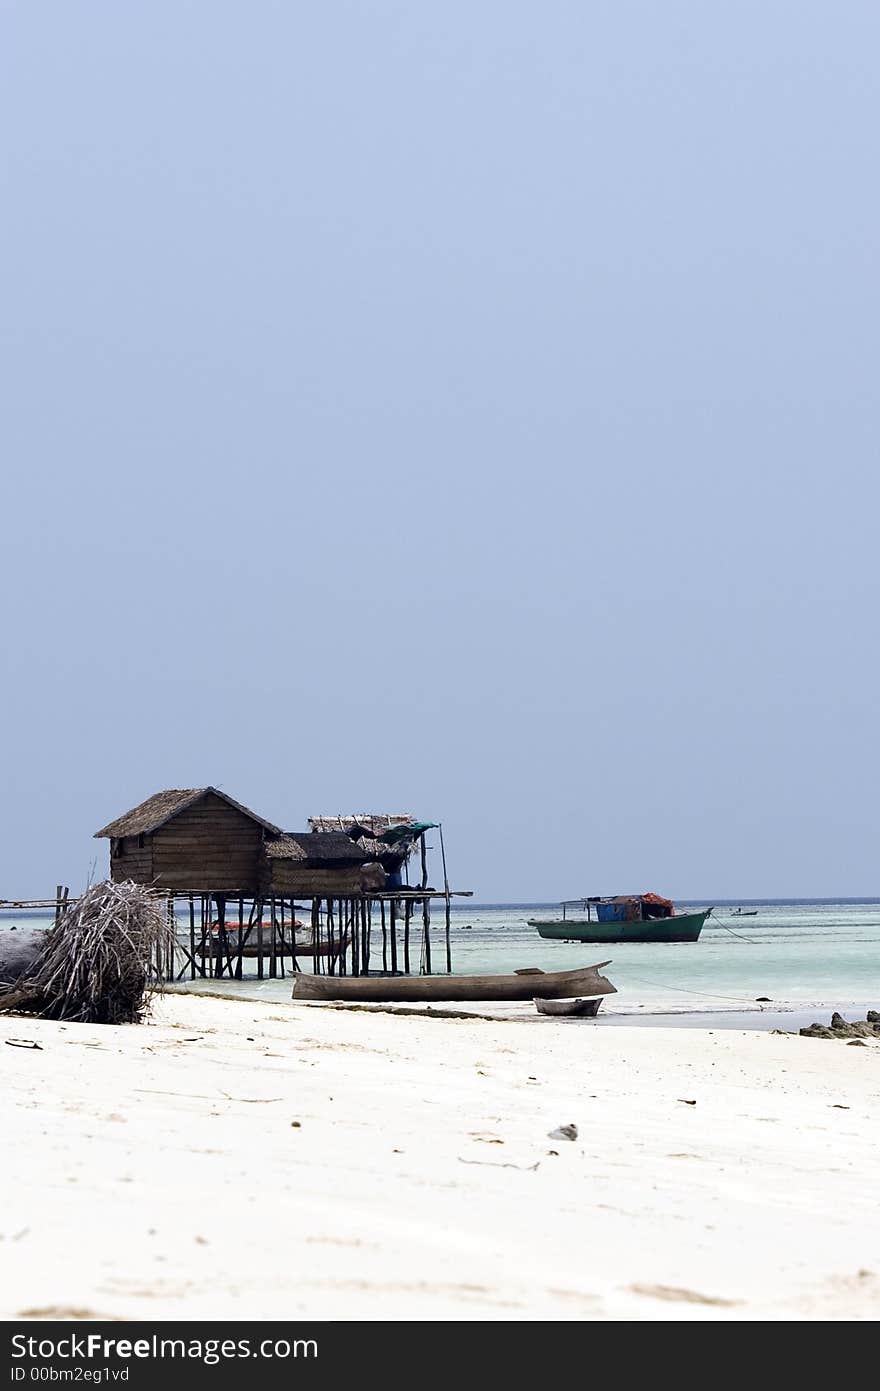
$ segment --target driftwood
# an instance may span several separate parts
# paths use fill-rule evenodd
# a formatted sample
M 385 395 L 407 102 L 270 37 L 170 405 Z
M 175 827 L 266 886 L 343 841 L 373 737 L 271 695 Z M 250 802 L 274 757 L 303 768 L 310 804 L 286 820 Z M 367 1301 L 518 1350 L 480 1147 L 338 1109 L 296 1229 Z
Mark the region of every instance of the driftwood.
M 828 1039 L 851 1039 L 880 1038 L 880 1012 L 869 1009 L 865 1021 L 847 1022 L 837 1011 L 833 1014 L 829 1028 L 817 1023 L 799 1030 L 800 1036 Z
M 0 1012 L 30 1012 L 49 1018 L 95 1023 L 136 1023 L 142 1015 L 150 993 L 158 987 L 174 945 L 174 923 L 169 917 L 166 896 L 136 883 L 106 883 L 92 885 L 77 902 L 61 914 L 55 926 L 43 934 L 38 951 L 15 982 L 0 987 Z

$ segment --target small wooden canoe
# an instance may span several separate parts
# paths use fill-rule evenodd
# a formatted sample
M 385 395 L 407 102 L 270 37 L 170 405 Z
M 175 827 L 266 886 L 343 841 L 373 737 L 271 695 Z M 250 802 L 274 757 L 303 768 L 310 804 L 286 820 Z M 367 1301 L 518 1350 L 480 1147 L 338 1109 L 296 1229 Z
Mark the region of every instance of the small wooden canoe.
M 598 996 L 616 992 L 616 988 L 599 971 L 610 962 L 605 961 L 597 965 L 563 972 L 526 971 L 520 974 L 456 976 L 452 975 L 398 976 L 319 976 L 303 973 L 297 974 L 293 988 L 293 999 L 381 1002 L 400 1001 L 465 1001 L 549 999 L 569 999 L 580 996 Z
M 593 999 L 548 999 L 534 998 L 534 1003 L 539 1014 L 557 1016 L 593 1017 L 597 1015 L 601 1002 L 601 996 Z
M 316 953 L 311 930 L 304 928 L 301 922 L 297 919 L 294 944 L 290 940 L 290 923 L 285 924 L 283 946 L 281 941 L 280 922 L 275 939 L 275 955 L 280 956 L 313 957 Z M 263 933 L 261 942 L 259 936 L 259 925 L 244 925 L 244 943 L 241 954 L 245 958 L 255 958 L 262 954 L 267 957 L 272 954 L 272 920 L 264 920 L 262 924 Z M 346 951 L 350 943 L 350 939 L 347 935 L 341 943 L 337 937 L 332 940 L 321 938 L 316 954 L 321 957 L 332 956 L 337 957 Z M 226 928 L 226 947 L 229 954 L 234 957 L 238 955 L 239 943 L 239 926 L 235 924 Z M 213 952 L 215 956 L 223 956 L 219 921 L 211 924 Z
M 292 952 L 289 940 L 285 939 L 284 947 L 278 942 L 275 955 L 289 957 L 291 955 L 308 960 L 316 955 L 313 943 L 297 941 Z M 326 940 L 320 943 L 317 954 L 322 959 L 329 956 L 336 957 L 348 949 L 350 939 L 346 938 L 342 944 L 336 939 L 332 944 Z M 261 954 L 257 938 L 253 937 L 243 947 L 242 954 L 243 958 L 256 958 Z M 261 955 L 268 958 L 271 954 L 271 939 L 264 937 Z M 230 939 L 230 956 L 238 956 L 237 937 L 234 941 Z M 221 955 L 218 944 L 216 950 Z

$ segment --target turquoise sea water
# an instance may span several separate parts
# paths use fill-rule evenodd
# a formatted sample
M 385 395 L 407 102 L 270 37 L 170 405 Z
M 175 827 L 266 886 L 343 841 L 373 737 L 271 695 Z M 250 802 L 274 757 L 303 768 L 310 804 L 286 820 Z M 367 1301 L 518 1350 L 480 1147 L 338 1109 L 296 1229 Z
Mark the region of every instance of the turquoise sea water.
M 844 901 L 835 903 L 748 903 L 742 907 L 759 910 L 757 917 L 733 916 L 731 906 L 717 906 L 696 943 L 666 944 L 574 944 L 541 940 L 525 919 L 558 914 L 555 906 L 515 905 L 457 909 L 453 916 L 454 969 L 463 973 L 512 970 L 522 966 L 538 966 L 545 970 L 564 970 L 610 958 L 607 974 L 618 988 L 620 1002 L 707 1009 L 714 1005 L 753 1004 L 758 996 L 789 1002 L 869 1002 L 880 993 L 880 903 Z M 679 911 L 708 905 L 679 903 Z
M 529 965 L 552 972 L 611 959 L 606 972 L 618 989 L 614 1007 L 708 1011 L 717 1008 L 754 1007 L 758 996 L 774 1001 L 842 1007 L 856 1003 L 880 1009 L 880 901 L 844 900 L 836 902 L 751 902 L 742 906 L 758 910 L 758 917 L 733 917 L 730 906 L 718 905 L 697 943 L 580 945 L 542 940 L 527 923 L 527 917 L 555 916 L 555 904 L 479 905 L 459 902 L 452 911 L 452 969 L 459 974 L 506 973 Z M 244 970 L 252 973 L 240 982 L 224 980 L 204 984 L 228 993 L 263 998 L 290 998 L 290 978 L 257 981 L 254 961 L 244 961 Z M 434 909 L 432 925 L 433 969 L 442 969 L 445 958 L 442 903 Z M 36 925 L 36 915 L 5 913 L 0 914 L 0 934 L 14 923 Z M 374 928 L 372 966 L 381 969 L 381 932 Z M 414 945 L 413 964 L 418 966 L 418 947 Z

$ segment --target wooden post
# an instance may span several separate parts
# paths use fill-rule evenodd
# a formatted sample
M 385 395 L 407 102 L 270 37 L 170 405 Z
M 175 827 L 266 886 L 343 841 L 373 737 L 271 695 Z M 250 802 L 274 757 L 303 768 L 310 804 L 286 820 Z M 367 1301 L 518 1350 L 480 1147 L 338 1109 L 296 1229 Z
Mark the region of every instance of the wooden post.
M 392 973 L 396 973 L 397 969 L 397 934 L 396 925 L 397 901 L 391 897 L 390 904 L 390 953 L 391 969 Z
M 239 897 L 238 934 L 238 942 L 237 955 L 235 969 L 235 978 L 239 980 L 243 979 L 243 959 L 244 937 L 244 902 L 243 897 Z
M 276 929 L 275 906 L 275 898 L 274 893 L 270 896 L 270 959 L 269 974 L 270 978 L 275 978 L 277 974 L 277 952 Z
M 300 965 L 297 948 L 296 929 L 297 918 L 296 917 L 297 906 L 295 902 L 295 896 L 291 896 L 291 903 L 290 937 L 291 959 L 291 971 L 295 973 L 299 972 L 303 969 Z
M 446 955 L 446 967 L 447 973 L 451 973 L 452 969 L 451 952 L 451 904 L 442 823 L 438 826 L 439 832 L 444 883 L 445 905 L 445 933 Z
M 196 978 L 195 945 L 195 915 L 194 898 L 192 893 L 189 894 L 189 930 L 190 952 L 191 959 L 190 964 L 190 978 L 194 980 Z
M 423 927 L 423 949 L 426 972 L 428 975 L 432 974 L 431 949 L 430 936 L 430 923 L 429 900 L 425 896 L 422 903 Z
M 408 898 L 405 902 L 404 917 L 404 969 L 406 974 L 410 975 L 410 927 L 412 903 Z
M 282 979 L 285 975 L 285 950 L 286 946 L 285 935 L 285 901 L 283 892 L 280 899 L 280 944 L 281 945 L 279 974 Z
M 203 971 L 210 978 L 214 977 L 216 969 L 216 963 L 214 957 L 214 949 L 213 936 L 211 932 L 211 914 L 210 901 L 206 895 L 201 895 L 201 946 L 203 966 L 207 954 L 207 964 Z
M 167 950 L 168 961 L 167 968 L 167 979 L 174 981 L 176 977 L 177 933 L 177 923 L 175 899 L 172 894 L 169 898 L 169 925 L 171 929 L 169 936 L 169 942 Z M 180 974 L 184 975 L 185 965 Z
M 218 963 L 219 969 L 218 973 L 222 978 L 224 971 L 224 964 L 228 969 L 228 974 L 231 979 L 234 973 L 226 926 L 226 896 L 221 894 L 216 896 L 216 900 L 218 919 Z
M 256 923 L 257 941 L 257 971 L 259 980 L 264 978 L 264 953 L 263 930 L 263 914 L 262 901 L 258 896 L 253 903 L 251 913 L 251 919 Z
M 388 969 L 388 942 L 385 903 L 384 899 L 380 899 L 381 923 L 382 936 L 383 968 L 383 972 L 387 973 Z
M 200 939 L 199 943 L 200 973 L 203 978 L 213 973 L 213 963 L 209 955 L 206 963 L 206 925 L 205 898 L 203 894 L 199 896 L 199 925 Z
M 215 974 L 222 978 L 224 973 L 223 952 L 225 948 L 225 902 L 218 897 L 214 900 L 217 917 L 218 927 L 216 943 L 217 969 Z
M 352 973 L 355 977 L 360 975 L 360 946 L 358 925 L 355 918 L 355 911 L 356 905 L 354 900 L 349 900 L 349 906 L 351 910 L 351 942 L 352 964 Z

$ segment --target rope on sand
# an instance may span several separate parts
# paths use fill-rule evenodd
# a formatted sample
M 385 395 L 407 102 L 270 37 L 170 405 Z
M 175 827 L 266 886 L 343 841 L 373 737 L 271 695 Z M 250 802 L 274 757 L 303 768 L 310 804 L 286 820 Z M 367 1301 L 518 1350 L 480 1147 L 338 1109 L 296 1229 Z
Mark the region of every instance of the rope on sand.
M 663 988 L 678 993 L 683 993 L 696 996 L 705 1000 L 724 1000 L 735 1003 L 748 1005 L 752 1007 L 759 1002 L 754 999 L 746 999 L 742 997 L 732 997 L 717 993 L 712 993 L 668 985 L 664 982 L 642 978 L 629 976 L 628 979 L 635 982 Z M 759 1011 L 763 1013 L 763 1006 L 759 1004 Z

